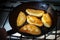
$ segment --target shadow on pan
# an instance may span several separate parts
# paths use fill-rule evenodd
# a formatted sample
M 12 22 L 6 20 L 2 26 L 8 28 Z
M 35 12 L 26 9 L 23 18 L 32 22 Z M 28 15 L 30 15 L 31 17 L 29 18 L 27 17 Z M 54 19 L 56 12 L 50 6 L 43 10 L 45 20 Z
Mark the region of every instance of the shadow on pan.
M 28 3 L 23 3 L 12 10 L 9 15 L 9 22 L 11 26 L 15 31 L 20 33 L 26 36 L 32 36 L 37 37 L 45 34 L 51 31 L 55 28 L 56 24 L 56 22 L 57 18 L 54 10 L 50 5 L 51 4 L 47 4 L 42 2 L 26 2 Z M 21 11 L 25 12 L 25 13 L 27 16 L 26 12 L 24 11 L 28 8 L 35 9 L 45 10 L 44 11 L 49 13 L 52 19 L 52 26 L 49 28 L 44 27 L 44 26 L 40 28 L 42 32 L 42 34 L 38 35 L 33 35 L 25 33 L 23 33 L 19 32 L 19 29 L 16 24 L 17 17 L 20 11 Z M 24 25 L 26 23 L 25 21 Z M 23 25 L 22 24 L 22 26 L 23 26 Z

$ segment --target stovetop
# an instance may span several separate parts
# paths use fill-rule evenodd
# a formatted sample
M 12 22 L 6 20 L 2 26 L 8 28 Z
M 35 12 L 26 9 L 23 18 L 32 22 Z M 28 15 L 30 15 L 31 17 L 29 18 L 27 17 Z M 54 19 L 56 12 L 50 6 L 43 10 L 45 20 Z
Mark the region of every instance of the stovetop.
M 1 4 L 0 9 L 1 13 L 0 14 L 0 27 L 3 27 L 4 25 L 5 30 L 6 28 L 7 33 L 11 34 L 12 31 L 11 32 L 12 29 L 9 23 L 9 17 L 8 16 L 10 11 L 12 11 L 12 9 L 21 4 L 23 4 L 18 1 L 16 2 L 8 2 Z M 58 16 L 57 15 L 57 37 L 60 37 L 60 11 L 59 7 L 60 9 L 60 5 L 55 4 L 57 5 L 53 4 L 55 3 L 49 3 L 54 5 L 54 9 L 58 11 L 56 12 Z M 8 35 L 7 38 L 18 39 L 20 39 L 20 36 L 23 36 L 22 40 L 25 40 L 25 36 L 22 35 L 17 32 L 15 33 L 12 34 L 13 35 Z M 52 30 L 54 31 L 48 33 L 47 35 L 46 33 L 46 39 L 55 39 L 56 37 L 55 36 L 56 30 L 55 32 L 56 29 Z M 41 39 L 45 37 L 45 35 L 41 36 L 36 38 L 39 39 L 41 38 Z M 33 40 L 31 38 L 27 37 L 26 40 L 30 39 Z M 36 40 L 36 39 L 35 38 L 35 40 Z

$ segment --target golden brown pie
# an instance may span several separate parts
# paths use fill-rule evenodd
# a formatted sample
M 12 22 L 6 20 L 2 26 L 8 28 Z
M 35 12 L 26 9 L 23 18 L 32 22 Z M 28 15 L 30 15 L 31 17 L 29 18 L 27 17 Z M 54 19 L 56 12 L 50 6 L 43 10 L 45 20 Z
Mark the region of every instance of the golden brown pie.
M 44 11 L 42 10 L 30 9 L 26 9 L 27 14 L 34 16 L 41 17 L 44 13 Z
M 52 24 L 52 20 L 49 14 L 47 12 L 45 15 L 44 13 L 41 19 L 45 27 L 46 26 L 47 27 L 51 27 Z
M 35 25 L 28 24 L 24 25 L 23 27 L 21 27 L 19 31 L 23 33 L 29 33 L 27 34 L 37 35 L 41 34 L 41 30 L 37 27 Z
M 24 13 L 25 12 L 20 11 L 20 12 L 17 18 L 17 26 L 19 27 L 25 23 L 23 22 L 25 22 L 27 17 L 26 16 Z
M 43 26 L 43 24 L 41 20 L 34 16 L 28 15 L 27 18 L 27 22 L 30 24 L 36 25 L 37 26 L 41 26 L 39 27 Z

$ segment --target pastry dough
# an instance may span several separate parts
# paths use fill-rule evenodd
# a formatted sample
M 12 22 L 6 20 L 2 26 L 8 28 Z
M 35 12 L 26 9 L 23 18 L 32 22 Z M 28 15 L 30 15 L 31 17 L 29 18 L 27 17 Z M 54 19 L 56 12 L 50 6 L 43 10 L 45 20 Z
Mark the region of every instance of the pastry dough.
M 28 15 L 27 18 L 27 22 L 30 24 L 36 25 L 37 26 L 41 26 L 39 27 L 43 26 L 43 24 L 41 20 L 34 16 L 32 16 Z
M 37 27 L 35 25 L 27 24 L 28 25 L 24 25 L 22 28 L 21 27 L 19 31 L 25 33 L 32 34 L 33 35 L 37 35 L 41 34 L 41 30 Z
M 40 17 L 44 14 L 44 11 L 43 10 L 39 10 L 31 9 L 26 9 L 27 14 L 35 16 Z
M 17 18 L 17 26 L 19 27 L 25 23 L 23 22 L 25 22 L 27 17 L 26 16 L 24 13 L 25 12 L 20 11 L 20 12 Z
M 51 27 L 52 23 L 52 21 L 50 16 L 47 12 L 45 15 L 44 13 L 41 19 L 44 25 L 44 26 L 49 27 Z

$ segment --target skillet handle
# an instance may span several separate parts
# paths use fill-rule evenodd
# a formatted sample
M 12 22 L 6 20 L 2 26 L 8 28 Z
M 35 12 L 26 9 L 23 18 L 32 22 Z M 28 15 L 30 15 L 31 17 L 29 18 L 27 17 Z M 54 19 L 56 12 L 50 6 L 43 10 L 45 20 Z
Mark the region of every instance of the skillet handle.
M 7 39 L 6 36 L 7 38 L 7 33 L 5 29 L 4 28 L 0 28 L 0 39 L 3 40 L 7 40 Z

